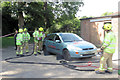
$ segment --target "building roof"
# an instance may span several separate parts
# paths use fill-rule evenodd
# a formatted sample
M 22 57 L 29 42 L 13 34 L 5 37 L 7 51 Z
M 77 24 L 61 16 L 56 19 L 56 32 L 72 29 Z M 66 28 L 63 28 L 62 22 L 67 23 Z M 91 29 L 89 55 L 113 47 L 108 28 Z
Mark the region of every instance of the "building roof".
M 106 18 L 111 18 L 116 17 L 120 17 L 120 12 L 116 12 L 116 13 L 111 14 L 113 15 L 105 16 L 98 17 L 86 18 L 85 18 L 79 20 L 84 20 L 93 19 Z

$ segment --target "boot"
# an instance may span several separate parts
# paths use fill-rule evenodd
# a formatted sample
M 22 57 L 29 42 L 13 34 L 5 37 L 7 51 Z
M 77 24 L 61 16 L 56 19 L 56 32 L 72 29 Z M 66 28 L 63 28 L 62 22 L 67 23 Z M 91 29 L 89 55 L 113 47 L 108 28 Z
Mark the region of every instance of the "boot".
M 104 71 L 107 73 L 111 74 L 113 73 L 107 70 Z
M 105 72 L 95 71 L 96 74 L 105 74 Z

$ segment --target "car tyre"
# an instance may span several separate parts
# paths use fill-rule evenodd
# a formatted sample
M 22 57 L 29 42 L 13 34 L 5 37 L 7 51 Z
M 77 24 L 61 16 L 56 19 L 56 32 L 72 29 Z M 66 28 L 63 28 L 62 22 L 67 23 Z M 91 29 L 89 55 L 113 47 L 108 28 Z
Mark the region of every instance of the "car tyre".
M 64 50 L 63 52 L 63 56 L 65 60 L 70 61 L 71 61 L 71 57 L 68 50 Z
M 50 53 L 48 52 L 46 47 L 44 45 L 43 52 L 45 56 L 47 55 L 50 55 Z

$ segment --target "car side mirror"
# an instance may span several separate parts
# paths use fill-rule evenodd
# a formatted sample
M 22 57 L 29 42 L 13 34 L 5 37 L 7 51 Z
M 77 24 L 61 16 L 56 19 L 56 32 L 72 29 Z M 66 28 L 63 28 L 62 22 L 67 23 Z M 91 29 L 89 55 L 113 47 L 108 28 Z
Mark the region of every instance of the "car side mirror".
M 54 41 L 57 43 L 58 43 L 62 42 L 59 40 Z

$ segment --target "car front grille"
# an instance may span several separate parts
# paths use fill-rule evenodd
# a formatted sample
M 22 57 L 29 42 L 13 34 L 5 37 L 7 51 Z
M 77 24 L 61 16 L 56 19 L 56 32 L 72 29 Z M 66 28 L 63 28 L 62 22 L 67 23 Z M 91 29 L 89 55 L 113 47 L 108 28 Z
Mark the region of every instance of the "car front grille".
M 90 50 L 94 48 L 92 48 L 85 48 L 82 50 Z
M 88 54 L 83 54 L 83 56 L 86 56 L 95 55 L 95 53 L 92 53 Z

